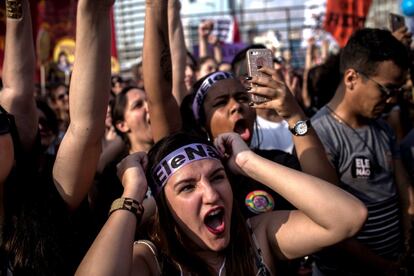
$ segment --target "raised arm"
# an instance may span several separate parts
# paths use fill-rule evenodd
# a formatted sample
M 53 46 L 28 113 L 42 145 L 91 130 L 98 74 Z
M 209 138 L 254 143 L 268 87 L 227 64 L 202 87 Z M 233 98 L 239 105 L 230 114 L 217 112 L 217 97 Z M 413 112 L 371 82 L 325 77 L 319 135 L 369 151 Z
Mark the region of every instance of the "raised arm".
M 366 219 L 367 211 L 364 205 L 353 196 L 334 185 L 315 177 L 283 166 L 261 157 L 250 150 L 248 148 L 237 134 L 223 134 L 216 139 L 215 144 L 222 153 L 227 153 L 229 169 L 239 171 L 274 190 L 294 205 L 299 210 L 295 211 L 276 211 L 257 216 L 251 219 L 253 228 L 259 240 L 263 241 L 263 237 L 267 237 L 267 243 L 279 257 L 296 258 L 316 251 L 325 246 L 331 245 L 355 234 L 360 228 Z
M 210 35 L 209 38 L 210 42 L 213 46 L 213 55 L 215 60 L 219 65 L 223 60 L 223 55 L 222 51 L 221 42 L 219 38 L 219 36 L 214 35 Z
M 200 58 L 204 57 L 209 56 L 208 49 L 208 38 L 212 31 L 214 26 L 214 22 L 211 20 L 207 20 L 200 22 L 198 29 L 199 50 L 199 56 Z
M 179 3 L 171 3 L 167 4 L 167 1 L 159 0 L 153 1 L 146 1 L 145 31 L 144 36 L 143 62 L 144 74 L 144 84 L 147 94 L 153 137 L 155 142 L 161 139 L 169 134 L 179 130 L 181 127 L 181 119 L 178 104 L 172 94 L 172 74 L 171 55 L 169 46 L 168 15 L 178 16 L 174 12 L 168 12 L 168 5 L 170 6 L 170 10 L 175 8 L 179 9 Z M 177 19 L 171 18 L 171 23 Z
M 283 79 L 278 71 L 268 68 L 263 68 L 259 71 L 266 73 L 269 77 L 255 77 L 251 80 L 252 84 L 256 84 L 259 86 L 254 86 L 249 92 L 257 93 L 272 99 L 265 103 L 252 106 L 256 108 L 273 109 L 288 122 L 290 129 L 299 121 L 303 121 L 308 120 L 303 111 L 298 104 L 292 93 L 289 92 L 287 85 L 281 80 Z M 307 133 L 302 136 L 293 135 L 293 140 L 298 158 L 303 172 L 320 178 L 335 184 L 339 182 L 334 168 L 327 158 L 324 148 L 315 131 L 310 127 Z
M 134 239 L 137 222 L 140 216 L 128 210 L 120 209 L 113 212 L 97 237 L 78 268 L 76 275 L 141 275 L 155 275 L 155 273 L 151 273 L 144 256 L 153 257 L 145 253 L 151 253 L 147 250 L 137 254 L 133 258 Z M 124 186 L 124 192 L 121 198 L 129 198 L 141 203 L 144 199 L 147 188 L 147 183 L 143 169 L 146 163 L 146 155 L 142 152 L 138 152 L 130 155 L 123 160 L 118 166 L 118 174 Z
M 35 57 L 30 10 L 28 0 L 17 0 L 13 1 L 6 1 L 7 10 L 6 17 L 6 29 L 5 54 L 3 68 L 3 81 L 4 87 L 0 94 L 0 105 L 11 114 L 14 115 L 17 128 L 22 145 L 24 150 L 30 150 L 34 144 L 38 126 L 38 120 L 34 94 Z
M 85 197 L 92 185 L 94 176 L 101 151 L 101 141 L 105 128 L 104 124 L 110 89 L 110 29 L 109 12 L 114 0 L 79 0 L 77 11 L 77 21 L 75 59 L 74 67 L 71 81 L 69 98 L 71 122 L 59 149 L 53 171 L 54 180 L 59 193 L 71 209 L 76 209 Z
M 169 0 L 168 3 L 168 25 L 169 43 L 171 51 L 172 67 L 172 93 L 178 105 L 181 105 L 182 100 L 188 93 L 187 89 L 185 85 L 185 78 L 186 60 L 187 56 L 186 52 L 186 48 L 183 30 L 180 14 L 181 5 L 179 0 Z

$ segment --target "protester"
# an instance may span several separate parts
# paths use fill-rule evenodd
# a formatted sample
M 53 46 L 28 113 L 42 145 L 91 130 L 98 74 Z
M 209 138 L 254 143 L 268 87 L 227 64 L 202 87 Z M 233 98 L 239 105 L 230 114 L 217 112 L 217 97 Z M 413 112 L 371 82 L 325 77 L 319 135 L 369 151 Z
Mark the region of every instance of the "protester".
M 314 177 L 287 168 L 262 158 L 251 151 L 238 134 L 233 133 L 223 134 L 216 139 L 215 144 L 219 152 L 204 139 L 178 133 L 160 141 L 150 150 L 148 160 L 143 152 L 128 156 L 119 166 L 119 175 L 123 182 L 124 192 L 121 198 L 114 202 L 109 219 L 85 257 L 78 269 L 77 275 L 131 275 L 174 275 L 178 273 L 182 275 L 274 275 L 274 256 L 281 258 L 293 258 L 305 255 L 356 233 L 365 219 L 366 211 L 362 203 L 333 185 Z M 263 214 L 246 221 L 238 213 L 237 206 L 233 204 L 232 189 L 219 156 L 226 156 L 227 168 L 235 173 L 243 173 L 267 185 L 292 202 L 300 210 L 289 212 L 285 211 Z M 158 210 L 155 227 L 154 239 L 150 241 L 138 241 L 134 246 L 134 233 L 143 211 L 141 203 L 147 190 L 147 180 L 157 199 Z
M 414 213 L 414 199 L 413 188 L 403 167 L 397 147 L 394 134 L 388 125 L 379 118 L 391 97 L 401 92 L 401 86 L 405 83 L 408 66 L 408 57 L 406 48 L 387 31 L 376 29 L 363 29 L 354 33 L 341 53 L 340 62 L 341 81 L 332 100 L 312 118 L 312 122 L 325 147 L 328 157 L 334 165 L 340 179 L 339 186 L 359 198 L 368 208 L 368 220 L 357 236 L 337 246 L 327 249 L 316 255 L 315 275 L 394 275 L 404 268 L 402 261 L 407 253 L 410 231 L 411 217 Z
M 392 33 L 374 29 L 364 29 L 355 34 L 341 55 L 328 57 L 327 40 L 319 48 L 312 38 L 306 50 L 305 68 L 292 67 L 298 63 L 297 51 L 284 47 L 276 49 L 272 68 L 259 68 L 261 77 L 249 77 L 246 56 L 247 49 L 266 47 L 258 44 L 250 45 L 236 55 L 231 65 L 224 61 L 215 19 L 207 18 L 199 23 L 198 36 L 199 44 L 197 61 L 186 47 L 178 0 L 146 0 L 145 5 L 144 49 L 130 70 L 111 74 L 110 13 L 114 0 L 77 0 L 76 22 L 70 22 L 76 29 L 76 63 L 70 65 L 68 51 L 62 48 L 58 62 L 40 69 L 41 84 L 34 84 L 37 74 L 31 21 L 29 0 L 5 0 L 5 21 L 4 62 L 0 78 L 0 126 L 0 275 L 64 275 L 83 274 L 189 275 L 412 275 L 413 237 L 414 194 L 412 185 L 414 177 L 413 98 L 409 76 L 413 77 L 413 58 L 406 53 L 412 42 L 408 28 L 403 27 Z M 252 93 L 267 98 L 264 103 L 254 103 Z
M 251 147 L 263 150 L 281 150 L 289 153 L 293 153 L 294 145 L 288 123 L 273 109 L 256 109 L 256 126 L 257 130 L 252 136 Z M 253 45 L 245 48 L 237 53 L 233 61 L 235 76 L 243 83 L 248 86 L 249 85 L 246 78 L 248 76 L 247 71 L 248 67 L 246 55 L 249 49 L 265 48 L 265 45 Z M 280 72 L 284 70 L 284 66 L 279 58 L 279 63 L 274 62 L 276 71 Z M 290 82 L 286 77 L 284 82 L 286 83 Z M 285 77 L 290 76 L 287 74 L 281 74 Z M 294 87 L 292 85 L 289 90 Z
M 69 87 L 63 83 L 55 83 L 50 86 L 48 98 L 49 104 L 53 109 L 58 119 L 59 126 L 59 130 L 64 133 L 67 129 L 69 125 L 70 121 L 69 117 Z
M 40 140 L 36 139 L 38 123 L 37 112 L 33 94 L 34 56 L 32 29 L 30 21 L 30 8 L 27 0 L 22 0 L 20 13 L 17 3 L 6 3 L 9 7 L 6 21 L 7 27 L 4 78 L 8 88 L 2 91 L 0 102 L 16 119 L 17 135 L 13 137 L 15 153 L 15 164 L 2 190 L 5 199 L 1 203 L 4 208 L 0 265 L 1 274 L 8 275 L 72 275 L 90 242 L 91 234 L 88 212 L 84 207 L 87 192 L 91 186 L 99 156 L 101 139 L 104 129 L 104 120 L 110 86 L 110 39 L 109 10 L 113 1 L 79 0 L 78 5 L 76 55 L 78 59 L 75 65 L 72 80 L 70 98 L 71 123 L 58 152 L 52 175 L 52 167 L 47 168 L 39 174 L 38 158 L 40 151 Z
M 168 76 L 169 68 L 163 67 L 149 66 L 145 68 L 144 81 L 147 89 L 153 137 L 157 141 L 169 134 L 181 129 L 181 125 L 184 124 L 183 129 L 193 132 L 198 130 L 198 134 L 213 139 L 223 132 L 238 132 L 247 143 L 251 141 L 254 127 L 254 123 L 256 115 L 254 109 L 249 106 L 250 98 L 244 86 L 228 73 L 216 72 L 200 80 L 195 84 L 192 96 L 186 98 L 191 101 L 184 101 L 181 106 L 186 112 L 181 117 L 168 115 L 178 113 L 177 103 L 171 93 L 172 82 Z M 299 162 L 292 156 L 279 151 L 261 151 L 260 155 L 280 163 L 299 169 L 301 165 L 303 171 L 330 181 L 336 181 L 335 173 L 327 160 L 322 146 L 313 130 L 309 128 L 305 135 L 294 137 Z M 281 87 L 274 70 L 262 68 L 262 72 L 270 77 L 260 79 L 254 78 L 248 82 L 262 86 L 251 89 L 258 93 L 265 93 L 272 101 L 258 107 L 277 110 L 280 115 L 287 119 L 292 127 L 301 120 L 306 122 L 306 118 L 291 93 Z M 235 189 L 235 193 L 244 214 L 249 217 L 262 212 L 277 209 L 293 208 L 286 201 L 271 190 L 247 178 L 239 181 L 244 181 L 245 185 L 240 186 L 240 190 Z M 158 64 L 165 47 L 169 47 L 161 41 L 166 41 L 169 31 L 167 27 L 174 28 L 175 26 L 158 23 L 158 15 L 150 13 L 146 16 L 147 24 L 146 35 L 144 39 L 144 60 L 149 63 Z M 256 197 L 265 199 L 268 204 L 264 206 L 244 203 Z M 175 15 L 179 16 L 178 4 L 169 6 L 170 11 L 175 9 Z M 172 48 L 171 53 L 181 50 Z M 158 50 L 152 45 L 158 45 Z M 253 192 L 261 190 L 258 194 Z M 181 118 L 186 119 L 182 123 Z
M 204 56 L 206 57 L 201 57 L 198 62 L 198 65 L 196 71 L 197 80 L 198 80 L 213 72 L 217 71 L 217 67 L 218 67 L 217 63 L 214 58 L 213 58 L 209 56 Z
M 112 201 L 122 194 L 122 185 L 117 177 L 116 170 L 117 165 L 127 154 L 142 151 L 147 152 L 154 143 L 147 101 L 145 92 L 137 87 L 128 86 L 123 89 L 114 99 L 111 105 L 111 112 L 112 124 L 117 136 L 105 150 L 101 154 L 97 173 L 95 176 L 95 183 L 93 189 L 90 194 L 94 215 L 99 228 L 105 223 L 108 211 L 109 211 Z M 146 205 L 148 211 L 154 208 Z M 152 200 L 150 204 L 154 205 Z

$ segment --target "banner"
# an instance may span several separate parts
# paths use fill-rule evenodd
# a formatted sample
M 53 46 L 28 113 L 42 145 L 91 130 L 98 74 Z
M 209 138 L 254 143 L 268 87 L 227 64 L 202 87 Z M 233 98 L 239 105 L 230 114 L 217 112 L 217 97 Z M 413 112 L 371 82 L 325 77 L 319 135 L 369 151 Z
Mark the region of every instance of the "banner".
M 338 43 L 341 48 L 345 46 L 349 38 L 356 29 L 363 28 L 365 23 L 366 18 L 371 4 L 371 0 L 327 0 L 327 9 L 324 24 L 324 29 L 332 34 Z
M 236 54 L 247 46 L 245 43 L 222 43 L 221 46 L 223 62 L 231 63 L 231 62 Z M 197 58 L 199 58 L 199 46 L 194 44 L 193 49 L 193 55 Z M 210 45 L 208 45 L 208 50 L 209 52 L 213 52 L 213 47 Z
M 76 23 L 76 8 L 77 2 L 73 0 L 66 0 L 52 1 L 40 0 L 38 4 L 38 8 L 37 35 L 48 36 L 48 40 L 50 41 L 50 47 L 46 47 L 51 51 L 48 56 L 51 57 L 53 53 L 53 60 L 56 62 L 60 52 L 64 52 L 68 57 L 70 62 L 73 62 L 74 49 L 73 44 L 67 41 L 74 41 L 75 37 Z M 37 49 L 37 52 L 41 51 L 46 49 Z
M 36 79 L 40 80 L 40 67 L 45 71 L 46 76 L 51 68 L 51 62 L 56 63 L 60 55 L 64 52 L 70 64 L 74 62 L 76 22 L 76 18 L 77 0 L 61 0 L 57 1 L 35 0 L 29 0 L 30 4 L 34 41 L 36 49 L 37 67 Z M 0 78 L 2 70 L 4 54 L 4 48 L 6 28 L 6 24 L 5 1 L 0 1 Z M 113 14 L 111 10 L 112 36 L 111 46 L 112 68 L 114 73 L 119 73 L 119 64 L 117 58 L 117 54 L 114 23 Z

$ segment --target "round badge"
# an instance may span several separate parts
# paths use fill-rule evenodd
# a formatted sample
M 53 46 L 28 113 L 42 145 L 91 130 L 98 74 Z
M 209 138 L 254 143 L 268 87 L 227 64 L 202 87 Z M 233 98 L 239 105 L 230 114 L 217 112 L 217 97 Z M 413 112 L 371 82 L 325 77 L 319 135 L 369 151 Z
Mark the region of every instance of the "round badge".
M 245 200 L 245 204 L 248 209 L 252 212 L 256 214 L 259 214 L 267 212 L 273 210 L 274 206 L 274 200 L 272 196 L 267 192 L 262 190 L 251 191 L 246 197 Z

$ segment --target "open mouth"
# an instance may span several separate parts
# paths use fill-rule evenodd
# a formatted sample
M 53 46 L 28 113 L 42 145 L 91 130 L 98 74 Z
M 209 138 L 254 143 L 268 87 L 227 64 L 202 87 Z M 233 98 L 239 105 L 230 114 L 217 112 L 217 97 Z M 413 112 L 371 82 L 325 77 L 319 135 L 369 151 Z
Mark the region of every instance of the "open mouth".
M 204 223 L 207 227 L 208 231 L 215 235 L 219 235 L 223 233 L 224 233 L 225 229 L 224 216 L 224 209 L 223 207 L 219 207 L 217 208 L 211 209 L 206 215 L 204 219 Z
M 239 134 L 244 141 L 249 141 L 251 136 L 251 133 L 246 120 L 244 119 L 239 119 L 235 124 L 233 131 Z

